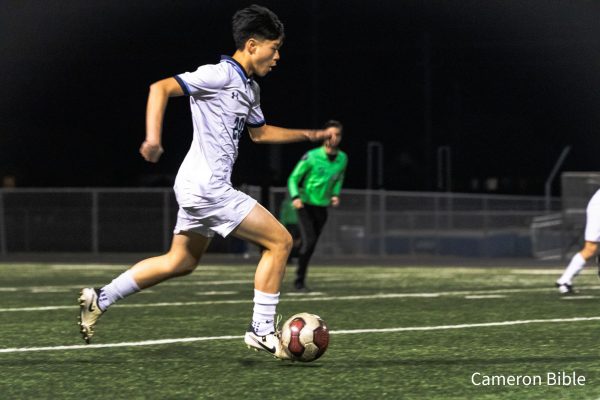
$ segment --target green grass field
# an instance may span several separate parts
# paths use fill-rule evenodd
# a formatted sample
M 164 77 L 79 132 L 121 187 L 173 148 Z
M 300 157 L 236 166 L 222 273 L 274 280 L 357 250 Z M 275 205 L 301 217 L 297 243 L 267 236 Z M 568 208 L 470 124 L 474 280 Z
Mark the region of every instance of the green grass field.
M 557 262 L 557 269 L 495 268 L 340 267 L 312 266 L 309 277 L 314 292 L 300 295 L 289 291 L 292 274 L 288 273 L 278 311 L 285 317 L 304 310 L 324 317 L 332 331 L 330 346 L 324 357 L 312 363 L 284 363 L 245 348 L 242 336 L 251 316 L 254 266 L 202 266 L 192 275 L 167 282 L 129 298 L 112 307 L 100 320 L 92 345 L 84 346 L 76 327 L 78 289 L 83 286 L 101 286 L 126 268 L 118 265 L 0 264 L 0 399 L 380 399 L 587 399 L 600 397 L 600 354 L 597 348 L 600 336 L 600 283 L 592 267 L 576 280 L 580 294 L 560 298 L 552 284 L 562 270 Z M 500 375 L 540 377 L 541 385 L 474 385 Z M 556 381 L 547 382 L 548 374 L 564 373 L 584 377 L 586 385 L 558 385 Z

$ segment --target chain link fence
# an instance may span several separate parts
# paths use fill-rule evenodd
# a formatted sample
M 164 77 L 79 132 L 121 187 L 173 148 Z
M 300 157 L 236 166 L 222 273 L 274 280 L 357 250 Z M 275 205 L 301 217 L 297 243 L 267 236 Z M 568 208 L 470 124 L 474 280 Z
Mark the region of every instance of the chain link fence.
M 315 254 L 332 257 L 353 255 L 378 257 L 411 254 L 454 255 L 480 257 L 530 257 L 532 253 L 532 220 L 545 213 L 545 198 L 541 197 L 404 192 L 376 190 L 347 190 L 342 191 L 340 207 L 330 208 L 329 217 Z M 170 244 L 178 206 L 171 188 L 149 189 L 124 189 L 93 188 L 89 189 L 0 189 L 0 254 L 39 252 L 110 253 L 159 252 L 166 251 Z M 223 239 L 216 235 L 209 251 L 229 253 L 244 253 L 249 250 L 245 243 L 234 238 Z M 279 216 L 282 203 L 288 194 L 286 188 L 271 188 L 263 202 L 275 216 Z M 242 189 L 261 202 L 261 187 L 247 186 Z M 560 199 L 552 199 L 552 210 L 560 210 Z
M 532 257 L 531 224 L 534 218 L 545 213 L 546 201 L 544 197 L 465 194 L 449 193 L 428 193 L 373 190 L 344 190 L 341 195 L 340 207 L 329 209 L 329 217 L 315 253 L 319 255 L 335 256 L 348 255 L 375 256 L 389 256 L 405 254 L 421 254 L 487 257 Z M 287 195 L 287 188 L 270 188 L 269 203 L 275 216 L 279 214 Z M 551 199 L 551 210 L 560 210 L 560 199 Z
M 169 188 L 143 189 L 123 188 L 113 189 L 109 188 L 73 189 L 51 188 L 53 189 L 0 189 L 0 254 L 38 252 L 63 252 L 116 253 L 123 252 L 132 253 L 161 252 L 169 249 L 178 209 L 173 190 Z M 221 239 L 217 234 L 209 250 L 215 252 L 244 252 L 247 248 L 242 241 L 234 238 Z M 262 192 L 259 187 L 247 186 L 239 188 L 260 201 Z

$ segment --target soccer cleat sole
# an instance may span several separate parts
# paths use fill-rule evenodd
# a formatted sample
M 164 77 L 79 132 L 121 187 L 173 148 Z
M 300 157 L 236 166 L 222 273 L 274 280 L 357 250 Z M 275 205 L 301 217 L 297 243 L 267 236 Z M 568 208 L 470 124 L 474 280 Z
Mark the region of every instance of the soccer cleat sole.
M 90 344 L 91 338 L 93 334 L 93 329 L 90 328 L 88 329 L 85 328 L 82 322 L 81 315 L 81 309 L 84 305 L 85 303 L 85 299 L 81 296 L 83 296 L 83 290 L 80 290 L 80 295 L 78 299 L 78 303 L 80 307 L 80 311 L 78 315 L 78 323 L 80 331 L 80 333 L 86 343 L 86 344 Z
M 255 352 L 259 353 L 262 351 L 252 346 L 249 345 L 245 346 L 249 349 L 254 351 Z M 282 361 L 292 361 L 293 363 L 293 360 L 286 360 L 278 357 L 274 355 L 272 355 L 273 358 Z

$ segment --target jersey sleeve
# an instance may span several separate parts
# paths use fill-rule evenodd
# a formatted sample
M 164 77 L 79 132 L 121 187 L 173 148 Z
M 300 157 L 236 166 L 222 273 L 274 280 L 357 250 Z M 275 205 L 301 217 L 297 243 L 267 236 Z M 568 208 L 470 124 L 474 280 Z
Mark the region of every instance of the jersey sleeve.
M 296 198 L 300 196 L 299 191 L 299 184 L 303 177 L 309 172 L 311 168 L 311 164 L 307 152 L 301 159 L 297 164 L 288 179 L 288 189 L 290 196 L 292 199 Z
M 226 71 L 218 65 L 204 65 L 199 67 L 196 71 L 179 74 L 174 77 L 183 89 L 185 95 L 202 97 L 214 95 L 224 87 L 229 82 L 229 77 Z
M 260 106 L 260 89 L 258 85 L 259 84 L 255 84 L 255 98 L 254 103 L 251 108 L 247 120 L 246 125 L 250 127 L 255 128 L 265 125 L 265 119 L 262 110 Z

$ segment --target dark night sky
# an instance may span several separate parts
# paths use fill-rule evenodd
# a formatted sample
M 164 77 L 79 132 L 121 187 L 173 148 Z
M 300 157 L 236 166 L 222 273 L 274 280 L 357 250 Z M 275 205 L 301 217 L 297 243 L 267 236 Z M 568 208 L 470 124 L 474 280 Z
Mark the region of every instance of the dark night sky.
M 384 188 L 396 190 L 435 190 L 437 147 L 451 146 L 453 190 L 481 192 L 469 183 L 474 179 L 501 177 L 500 193 L 542 194 L 545 180 L 564 146 L 573 145 L 563 170 L 597 170 L 600 126 L 600 2 L 591 0 L 551 1 L 462 0 L 458 1 L 311 1 L 263 1 L 284 21 L 287 36 L 278 68 L 261 81 L 262 107 L 269 124 L 291 127 L 317 127 L 329 118 L 340 119 L 346 127 L 343 145 L 350 158 L 346 187 L 365 188 L 366 178 L 366 149 L 368 141 L 380 141 L 384 148 Z M 146 164 L 136 152 L 144 136 L 144 114 L 148 86 L 154 81 L 218 61 L 218 55 L 234 53 L 229 24 L 233 11 L 252 2 L 203 0 L 155 1 L 55 1 L 5 0 L 0 18 L 0 83 L 3 90 L 0 111 L 0 175 L 16 175 L 18 186 L 117 186 L 170 185 L 191 140 L 191 124 L 187 99 L 171 99 L 164 126 L 164 154 L 159 165 Z M 298 158 L 312 145 L 304 143 L 274 147 L 253 144 L 245 135 L 234 175 L 234 183 L 282 185 Z M 274 156 L 281 155 L 278 172 L 270 169 L 278 164 Z

